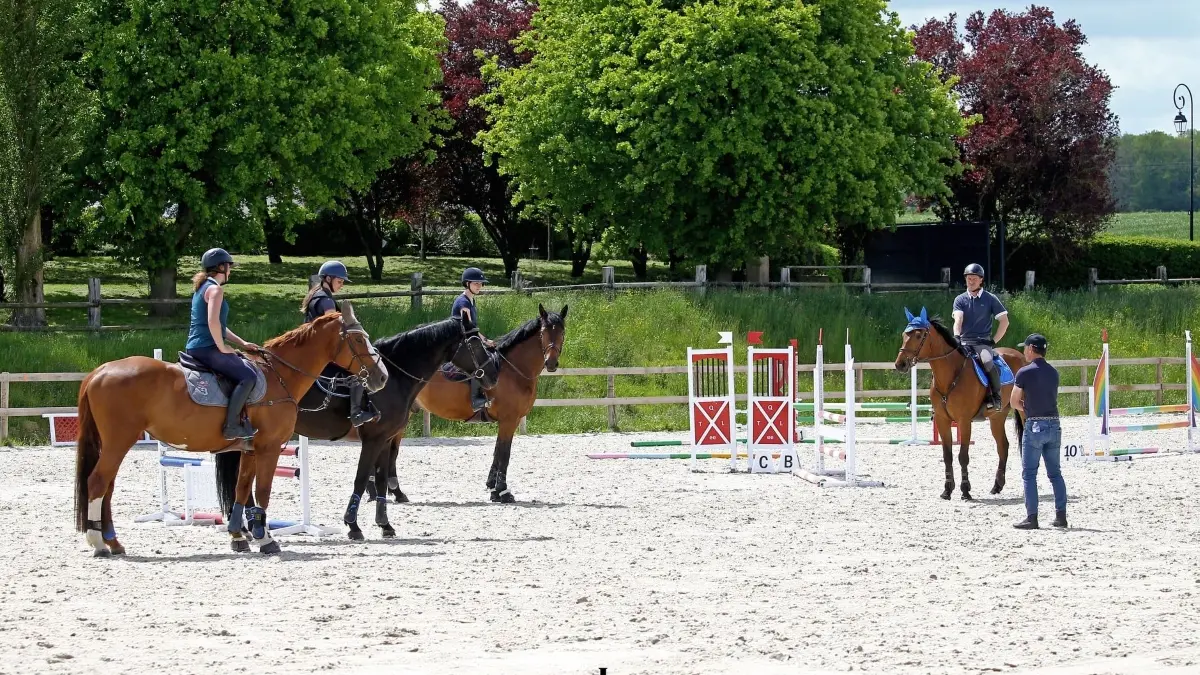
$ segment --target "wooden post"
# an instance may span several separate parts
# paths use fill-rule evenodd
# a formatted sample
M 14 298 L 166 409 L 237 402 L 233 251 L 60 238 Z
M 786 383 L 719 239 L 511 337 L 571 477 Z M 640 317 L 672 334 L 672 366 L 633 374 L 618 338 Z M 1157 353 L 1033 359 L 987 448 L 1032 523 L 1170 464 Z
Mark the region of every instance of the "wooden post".
M 320 284 L 320 276 L 315 274 L 309 276 L 309 288 L 310 290 Z
M 615 405 L 610 405 L 608 408 L 608 426 L 610 431 L 616 431 L 617 427 L 617 413 Z M 607 377 L 607 398 L 615 398 L 615 375 L 609 374 Z
M 697 265 L 695 269 L 695 282 L 700 285 L 697 288 L 697 294 L 702 297 L 705 296 L 707 280 L 707 269 L 706 265 Z
M 783 284 L 783 293 L 787 294 L 791 294 L 790 282 L 790 267 L 784 266 L 779 269 L 780 275 L 780 283 Z
M 606 291 L 607 295 L 610 300 L 613 298 L 615 290 L 614 288 L 615 278 L 615 268 L 612 266 L 604 266 L 602 269 L 602 282 L 606 287 Z
M 414 272 L 411 277 L 410 288 L 414 294 L 411 298 L 411 311 L 416 312 L 422 311 L 423 306 L 423 297 L 422 293 L 423 285 L 423 272 Z
M 520 291 L 522 287 L 522 276 L 520 270 L 514 270 L 511 280 L 511 289 Z
M 1097 282 L 1099 278 L 1097 268 L 1089 268 L 1088 279 L 1088 285 L 1089 291 L 1093 294 L 1097 294 L 1097 290 L 1098 286 Z
M 856 389 L 860 392 L 865 390 L 864 381 L 864 370 L 860 363 L 855 363 L 854 368 L 856 372 L 855 374 L 856 382 Z
M 92 329 L 98 329 L 102 326 L 101 313 L 101 278 L 91 277 L 87 280 L 88 288 L 88 301 L 90 305 L 88 309 L 88 326 Z
M 864 267 L 863 270 L 862 275 L 864 286 L 864 294 L 871 294 L 871 271 L 869 267 Z
M 9 408 L 9 389 L 10 385 L 8 372 L 0 373 L 0 408 Z M 0 443 L 9 437 L 9 421 L 7 415 L 0 415 Z
M 527 434 L 527 417 L 522 417 L 520 421 L 519 429 L 519 433 L 523 435 Z
M 1165 285 L 1168 279 L 1166 266 L 1161 265 L 1157 267 L 1156 272 L 1159 282 Z
M 951 283 L 951 268 L 945 267 L 941 269 L 941 283 L 945 285 L 947 292 L 951 292 L 952 288 Z
M 431 437 L 431 418 L 430 414 L 427 410 L 423 410 L 422 412 L 423 421 L 422 425 L 423 427 L 423 437 Z
M 1035 286 L 1035 270 L 1027 270 L 1025 274 L 1025 291 L 1032 291 Z
M 1161 358 L 1158 358 L 1156 365 L 1156 381 L 1157 387 L 1155 394 L 1156 405 L 1163 405 L 1164 392 L 1163 391 L 1163 363 Z

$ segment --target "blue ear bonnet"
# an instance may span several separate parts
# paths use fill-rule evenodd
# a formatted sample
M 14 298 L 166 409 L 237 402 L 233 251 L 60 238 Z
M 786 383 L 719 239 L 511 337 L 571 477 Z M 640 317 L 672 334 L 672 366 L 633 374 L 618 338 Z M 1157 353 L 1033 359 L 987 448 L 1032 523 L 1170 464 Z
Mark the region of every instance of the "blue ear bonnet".
M 905 312 L 908 323 L 905 329 L 905 333 L 918 329 L 930 329 L 931 325 L 928 319 L 926 308 L 922 307 L 919 314 L 914 316 L 906 307 Z

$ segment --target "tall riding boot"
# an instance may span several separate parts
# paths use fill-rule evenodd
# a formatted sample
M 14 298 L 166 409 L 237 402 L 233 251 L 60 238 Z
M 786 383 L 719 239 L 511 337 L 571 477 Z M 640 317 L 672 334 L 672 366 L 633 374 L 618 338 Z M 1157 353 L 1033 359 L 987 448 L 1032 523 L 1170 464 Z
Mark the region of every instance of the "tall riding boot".
M 234 389 L 230 396 L 223 433 L 226 440 L 235 440 L 253 437 L 256 431 L 247 420 L 242 421 L 242 414 L 246 403 L 256 384 L 256 379 L 250 378 L 239 383 Z
M 351 411 L 350 418 L 353 426 L 358 427 L 366 423 L 377 421 L 380 417 L 379 412 L 372 409 L 364 409 L 363 404 L 365 396 L 365 388 L 359 379 L 353 379 L 350 384 L 350 405 Z M 370 404 L 368 401 L 368 408 L 370 408 Z
M 993 363 L 991 370 L 987 370 L 986 373 L 990 384 L 989 401 L 988 408 L 998 409 L 1002 408 L 1002 389 L 1000 379 L 999 367 Z
M 478 411 L 489 405 L 489 402 L 478 379 L 473 378 L 469 380 L 471 406 L 474 411 Z

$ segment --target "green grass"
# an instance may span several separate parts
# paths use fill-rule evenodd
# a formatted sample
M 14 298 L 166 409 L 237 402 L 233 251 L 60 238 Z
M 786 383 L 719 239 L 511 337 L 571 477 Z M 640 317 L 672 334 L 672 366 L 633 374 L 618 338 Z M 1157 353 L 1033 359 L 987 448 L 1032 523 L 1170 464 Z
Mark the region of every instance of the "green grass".
M 1111 234 L 1118 235 L 1132 235 L 1185 240 L 1189 237 L 1188 212 L 1132 212 L 1115 214 L 1106 231 Z
M 745 359 L 744 335 L 750 330 L 763 330 L 766 345 L 785 345 L 790 337 L 800 340 L 799 362 L 812 363 L 818 330 L 824 328 L 829 361 L 841 361 L 841 342 L 848 328 L 857 361 L 893 361 L 899 347 L 905 307 L 949 315 L 952 295 L 937 292 L 864 295 L 836 290 L 783 293 L 759 291 L 711 291 L 703 297 L 684 291 L 620 292 L 610 302 L 604 294 L 583 292 L 485 296 L 479 301 L 483 333 L 494 337 L 535 316 L 539 301 L 552 311 L 571 304 L 561 367 L 682 365 L 687 346 L 716 347 L 717 330 L 731 330 L 738 338 L 735 350 L 739 362 Z M 1094 297 L 1084 292 L 1022 294 L 1004 298 L 1014 322 L 1002 344 L 1012 346 L 1033 330 L 1047 334 L 1052 344 L 1052 359 L 1098 358 L 1101 328 L 1111 331 L 1113 357 L 1183 356 L 1185 329 L 1200 330 L 1200 288 L 1137 287 L 1107 291 Z M 85 372 L 106 361 L 163 348 L 169 359 L 184 345 L 185 332 L 156 330 L 94 336 L 84 333 L 0 334 L 0 370 L 15 372 Z M 258 343 L 298 325 L 306 275 L 320 263 L 317 259 L 293 261 L 277 267 L 250 257 L 229 286 L 231 328 Z M 408 299 L 359 299 L 354 306 L 373 337 L 383 337 L 447 315 L 453 298 L 425 297 L 423 311 L 413 312 Z M 46 274 L 55 293 L 81 295 L 83 280 L 97 272 L 105 276 L 105 288 L 118 288 L 121 295 L 145 295 L 141 275 L 104 260 L 53 261 Z M 605 408 L 534 408 L 528 426 L 532 433 L 601 431 L 608 427 Z M 423 268 L 417 260 L 389 259 L 386 277 L 380 284 L 357 283 L 353 289 L 408 288 L 407 274 L 422 268 L 432 285 L 452 287 L 466 260 L 430 259 Z M 684 406 L 621 407 L 617 420 L 622 430 L 679 430 L 688 427 Z M 77 386 L 73 383 L 13 383 L 12 406 L 73 405 Z M 683 375 L 616 377 L 617 396 L 678 395 L 687 390 Z M 540 380 L 540 398 L 598 397 L 606 394 L 606 377 L 553 377 Z M 18 418 L 10 421 L 13 443 L 45 442 L 46 427 L 43 419 Z M 494 427 L 448 423 L 434 418 L 434 434 L 492 435 Z M 569 279 L 565 263 L 541 264 L 529 273 L 541 283 L 566 283 Z M 908 379 L 887 370 L 866 373 L 866 388 L 906 388 Z M 1154 366 L 1114 368 L 1114 383 L 1153 382 Z M 105 324 L 144 322 L 144 308 L 105 308 Z M 1115 393 L 1116 405 L 1152 404 L 1152 393 Z M 1183 382 L 1183 366 L 1166 366 L 1163 373 L 1168 381 Z M 363 281 L 367 274 L 361 261 L 349 260 L 354 278 Z M 1079 384 L 1079 368 L 1063 371 L 1063 384 Z M 484 270 L 493 278 L 503 277 L 496 261 L 483 261 Z M 76 313 L 60 319 L 79 324 L 83 310 L 61 310 Z M 585 280 L 599 281 L 599 265 L 592 265 Z M 633 278 L 628 264 L 618 267 L 618 278 Z M 1166 402 L 1183 402 L 1182 392 L 1168 392 Z M 1072 413 L 1075 397 L 1064 397 L 1064 412 Z M 812 381 L 801 377 L 800 388 L 810 390 Z M 836 375 L 830 375 L 829 388 L 837 386 Z M 419 434 L 419 419 L 409 431 Z

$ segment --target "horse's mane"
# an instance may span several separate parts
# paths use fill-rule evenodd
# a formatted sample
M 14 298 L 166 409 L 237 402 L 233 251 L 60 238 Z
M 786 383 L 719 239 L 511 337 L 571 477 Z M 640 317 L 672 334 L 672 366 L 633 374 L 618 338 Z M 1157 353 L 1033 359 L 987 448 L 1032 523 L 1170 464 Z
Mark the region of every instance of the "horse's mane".
M 303 346 L 324 324 L 334 321 L 340 322 L 341 314 L 336 312 L 323 315 L 310 323 L 306 323 L 266 342 L 263 346 L 268 349 L 285 346 Z
M 457 339 L 463 338 L 463 328 L 461 320 L 457 318 L 448 318 L 437 321 L 429 322 L 392 336 L 376 340 L 374 344 L 376 349 L 398 365 L 405 368 L 422 360 L 427 361 L 430 356 L 455 344 Z
M 517 328 L 495 340 L 497 350 L 504 354 L 526 340 L 539 333 L 541 325 L 541 318 L 537 317 L 526 322 Z M 564 321 L 558 313 L 547 311 L 547 323 L 553 327 L 564 327 Z
M 959 341 L 955 338 L 952 331 L 943 321 L 940 316 L 935 316 L 929 319 L 930 324 L 938 333 L 947 344 L 956 350 L 960 349 Z

